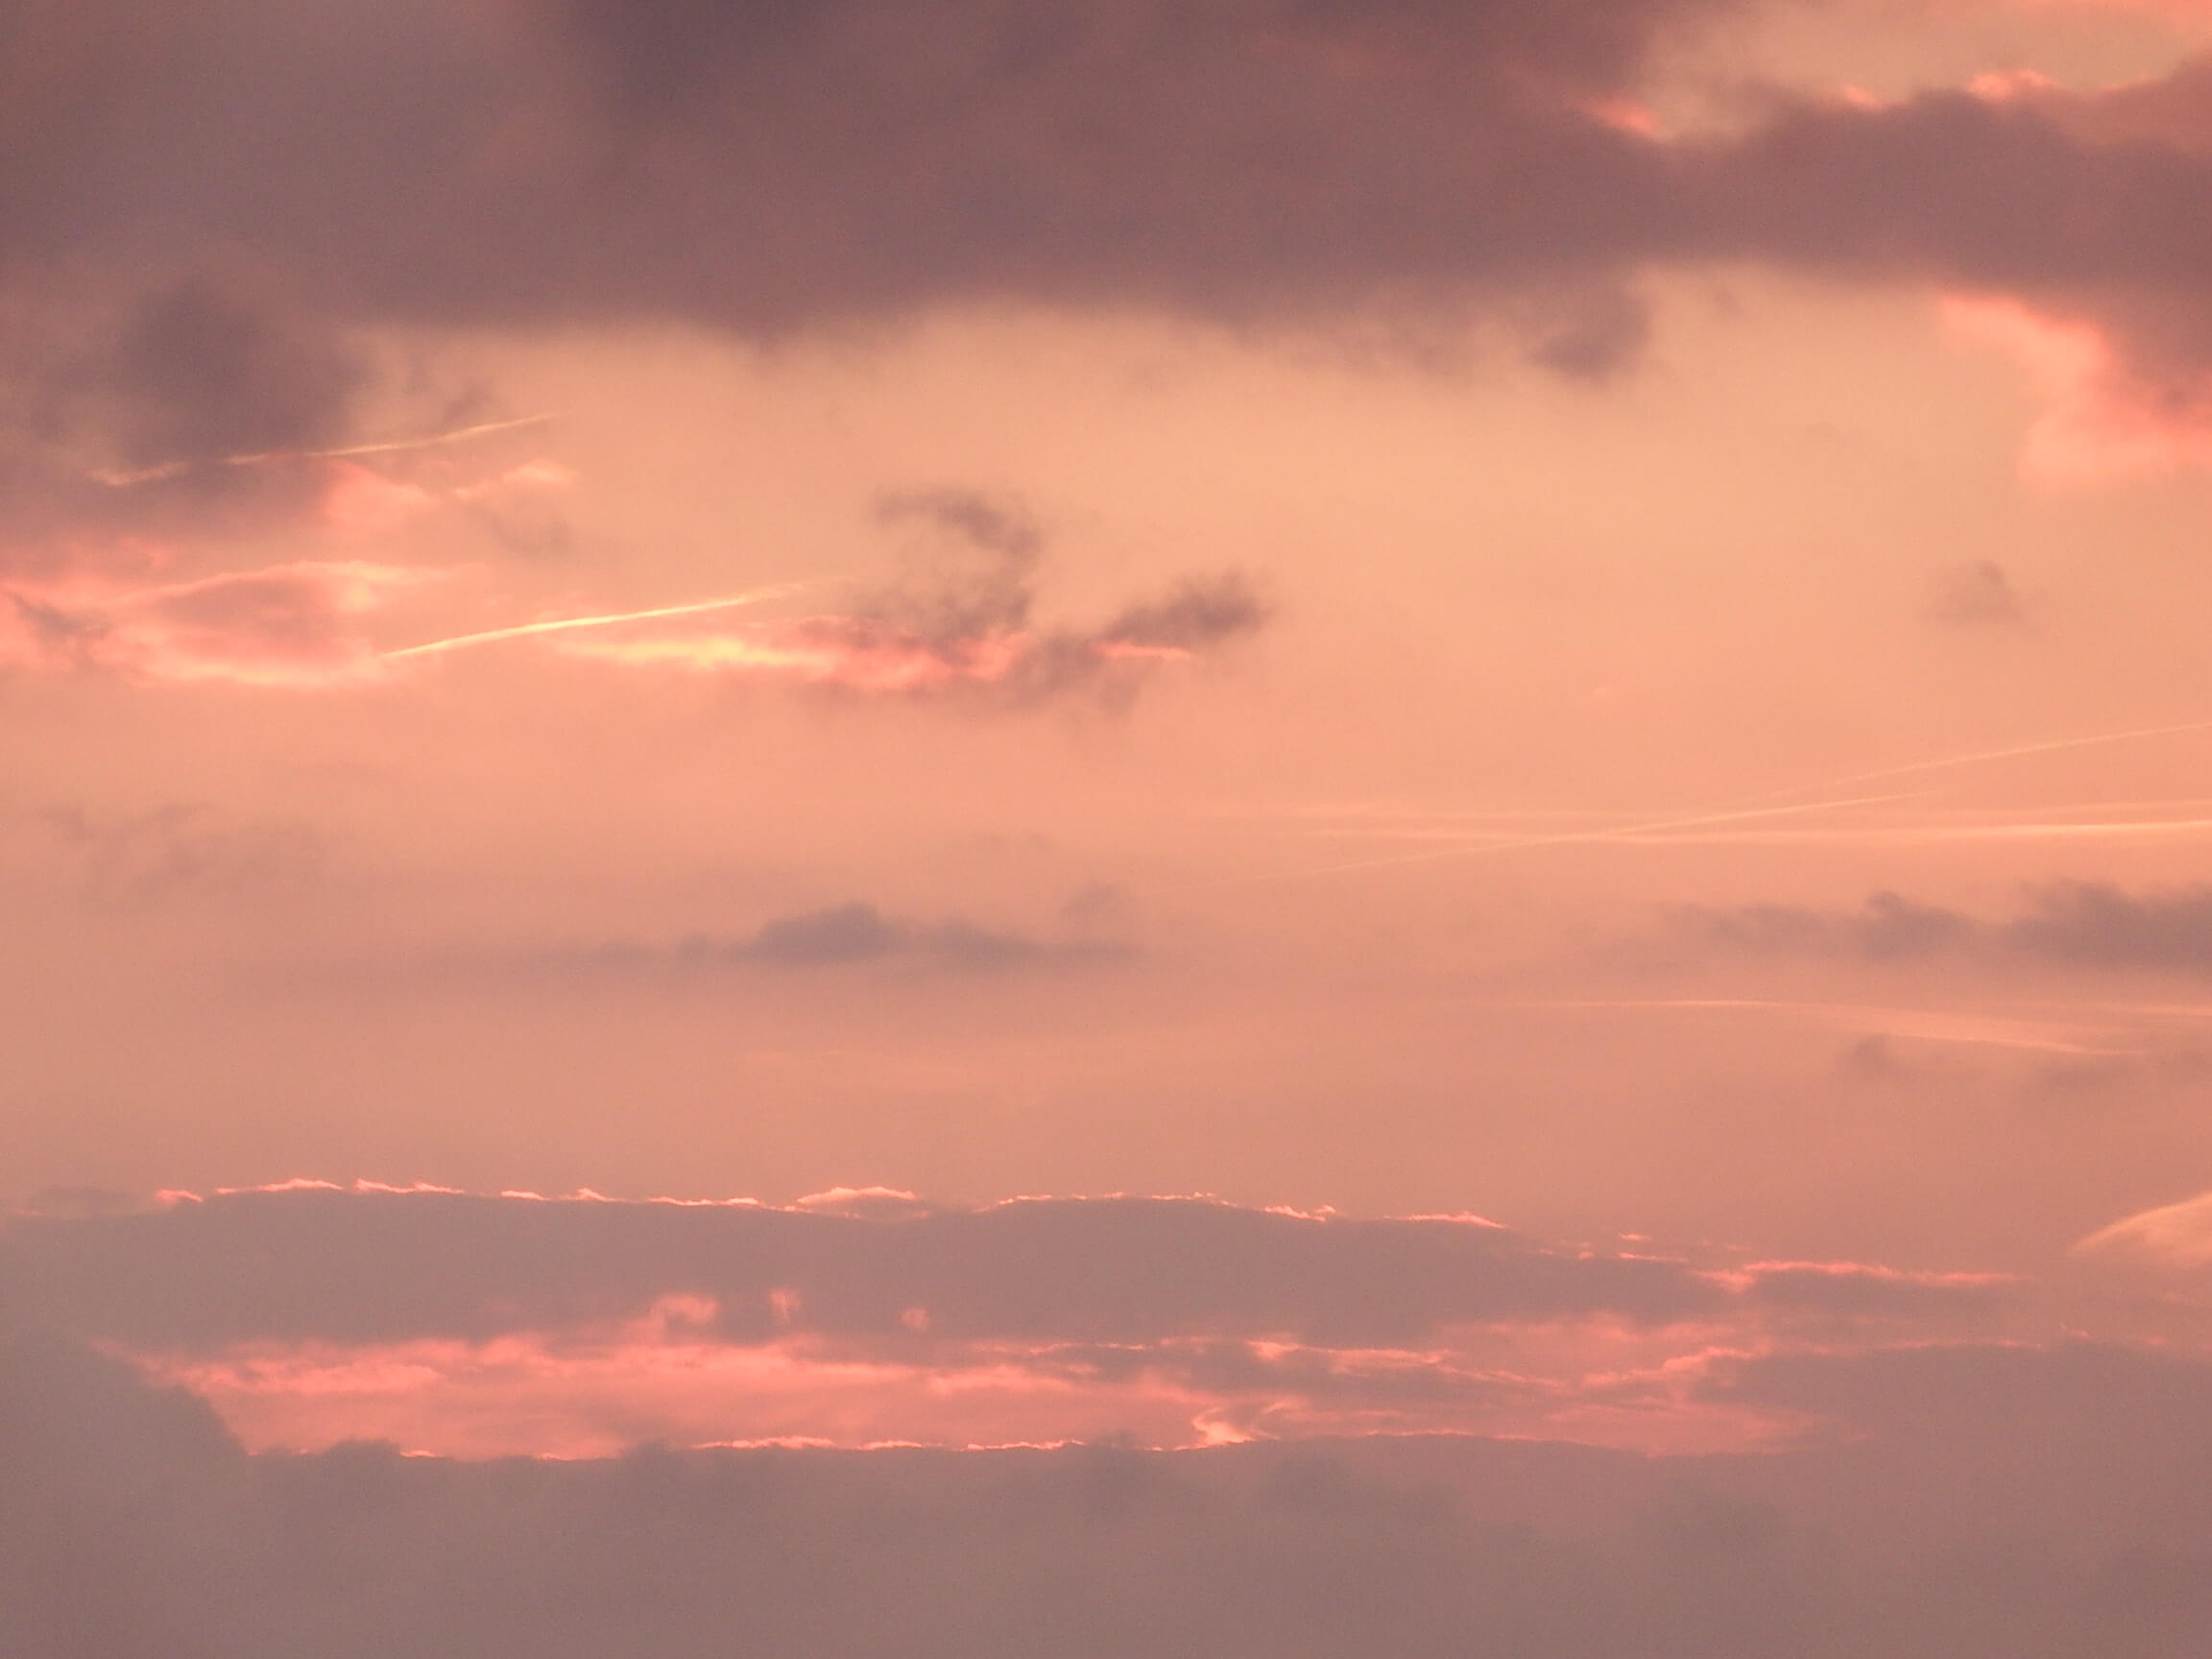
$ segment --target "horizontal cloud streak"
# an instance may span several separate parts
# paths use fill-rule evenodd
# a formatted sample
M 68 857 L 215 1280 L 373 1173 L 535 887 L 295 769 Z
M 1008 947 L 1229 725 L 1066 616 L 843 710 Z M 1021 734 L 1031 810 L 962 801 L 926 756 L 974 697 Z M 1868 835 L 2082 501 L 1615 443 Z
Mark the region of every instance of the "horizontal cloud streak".
M 208 1399 L 252 1446 L 300 1449 L 367 1436 L 456 1455 L 607 1455 L 637 1441 L 996 1444 L 1116 1437 L 1155 1447 L 1373 1432 L 1507 1432 L 1671 1451 L 1751 1444 L 1786 1431 L 1789 1420 L 1699 1395 L 1712 1355 L 1921 1333 L 1948 1338 L 2001 1328 L 2023 1308 L 2023 1286 L 1990 1276 L 1907 1273 L 1859 1263 L 1764 1262 L 1718 1272 L 1674 1260 L 1551 1250 L 1472 1219 L 1357 1220 L 1246 1210 L 1204 1200 L 1024 1200 L 975 1211 L 939 1210 L 887 1191 L 831 1192 L 791 1207 L 536 1199 L 298 1183 L 127 1214 L 77 1202 L 16 1219 L 3 1257 L 16 1312 L 99 1341 Z
M 1500 1229 L 1455 1221 L 1314 1219 L 1193 1200 L 1043 1200 L 885 1221 L 763 1206 L 561 1202 L 435 1194 L 304 1190 L 225 1194 L 146 1214 L 70 1220 L 18 1219 L 7 1246 L 19 1292 L 49 1316 L 84 1334 L 154 1346 L 265 1337 L 383 1340 L 432 1334 L 467 1337 L 640 1315 L 671 1292 L 711 1298 L 715 1332 L 731 1340 L 768 1340 L 803 1307 L 805 1327 L 822 1334 L 904 1335 L 906 1310 L 926 1307 L 936 1335 L 1138 1341 L 1186 1334 L 1276 1336 L 1338 1345 L 1416 1343 L 1447 1322 L 1610 1314 L 1645 1324 L 1690 1318 L 1723 1307 L 1726 1292 L 1678 1262 L 1549 1252 Z
M 2180 888 L 2130 894 L 2111 883 L 2061 881 L 2036 891 L 2026 913 L 2005 922 L 1984 922 L 1887 892 L 1874 893 L 1858 913 L 1769 905 L 1688 910 L 1684 920 L 1692 934 L 1709 943 L 1754 950 L 1796 952 L 1889 963 L 1967 948 L 2063 965 L 2200 974 L 2212 969 L 2212 889 Z
M 776 970 L 802 970 L 874 965 L 902 965 L 951 971 L 979 972 L 1102 965 L 1127 959 L 1132 948 L 1117 940 L 1088 936 L 1046 937 L 987 927 L 957 918 L 924 923 L 886 916 L 874 905 L 857 902 L 769 920 L 751 935 L 728 940 L 694 934 L 666 949 L 614 943 L 540 957 L 536 965 L 583 974 L 655 970 L 683 971 L 746 966 Z

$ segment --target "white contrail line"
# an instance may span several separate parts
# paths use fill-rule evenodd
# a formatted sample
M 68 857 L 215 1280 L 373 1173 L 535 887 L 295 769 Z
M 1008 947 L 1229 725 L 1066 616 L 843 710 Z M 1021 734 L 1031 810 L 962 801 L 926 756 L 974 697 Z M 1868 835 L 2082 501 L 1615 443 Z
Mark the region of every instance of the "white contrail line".
M 1910 794 L 1896 793 L 1697 814 L 1578 831 L 1565 831 L 1468 845 L 1460 845 L 1291 871 L 1222 878 L 1184 884 L 1190 887 L 1216 887 L 1298 879 L 1509 851 L 1571 845 L 1595 845 L 1661 831 L 1889 803 L 1913 798 Z
M 1507 851 L 1567 845 L 1615 843 L 1659 845 L 1665 842 L 1635 839 L 1661 836 L 1667 831 L 1913 799 L 1911 792 L 1708 812 L 1690 816 L 1465 845 L 1291 871 L 1213 878 L 1177 886 L 1198 888 L 1267 883 Z M 2212 732 L 2212 719 L 2045 740 L 1900 764 L 1738 798 L 1744 802 L 1763 802 L 1813 790 L 1825 790 L 2035 755 L 2100 746 L 2157 736 Z
M 462 443 L 496 433 L 550 423 L 560 417 L 547 413 L 485 422 L 421 437 L 320 449 L 277 450 L 215 457 L 194 461 L 177 460 L 132 469 L 96 469 L 90 474 L 98 483 L 120 488 L 179 476 L 199 467 L 246 467 L 285 459 L 338 459 L 407 451 Z
M 477 632 L 392 650 L 380 654 L 387 660 L 423 656 L 526 637 L 722 610 L 757 603 L 796 591 L 800 584 L 785 584 L 724 597 L 622 613 L 540 621 Z
M 2212 818 L 2086 821 L 2026 820 L 2008 824 L 1953 825 L 1941 824 L 1732 830 L 1710 833 L 1647 833 L 1633 828 L 1575 832 L 1591 841 L 1641 847 L 1679 847 L 1731 845 L 1826 845 L 1915 846 L 2046 840 L 2144 839 L 2164 836 L 2200 836 L 2212 830 Z M 1331 838 L 1445 843 L 1471 851 L 1507 843 L 1507 838 L 1451 831 L 1330 831 Z
M 2126 1035 L 2080 1022 L 2023 1020 L 2008 1016 L 1949 1009 L 1743 998 L 1531 998 L 1492 1003 L 1487 1006 L 1528 1010 L 1749 1013 L 1798 1016 L 1826 1028 L 1912 1040 L 1993 1046 L 2099 1058 L 2138 1057 L 2144 1049 L 2092 1040 Z
M 1817 789 L 1828 789 L 2036 755 L 2095 747 L 2159 736 L 2212 732 L 2212 719 L 2207 719 L 2032 742 L 1895 765 L 1775 790 L 1755 799 L 1769 799 L 1773 796 Z

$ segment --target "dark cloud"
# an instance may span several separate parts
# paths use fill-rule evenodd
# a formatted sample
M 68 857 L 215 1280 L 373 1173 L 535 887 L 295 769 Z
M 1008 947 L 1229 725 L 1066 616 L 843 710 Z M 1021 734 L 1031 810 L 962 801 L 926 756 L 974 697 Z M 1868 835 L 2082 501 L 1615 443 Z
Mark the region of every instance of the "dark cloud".
M 1037 936 L 985 927 L 959 918 L 924 922 L 888 917 L 873 904 L 855 902 L 770 920 L 750 935 L 730 939 L 696 933 L 664 950 L 623 944 L 565 951 L 546 960 L 570 971 L 693 970 L 722 966 L 750 966 L 784 970 L 822 969 L 867 964 L 902 964 L 923 968 L 977 972 L 1017 969 L 1094 966 L 1126 959 L 1132 949 L 1126 942 L 1077 928 L 1064 937 Z
M 102 369 L 102 388 L 122 405 L 111 426 L 121 441 L 123 460 L 137 465 L 197 461 L 326 445 L 344 434 L 351 397 L 364 380 L 363 367 L 342 346 L 203 280 L 190 280 L 152 296 L 129 319 Z
M 2003 567 L 1993 561 L 1984 560 L 1956 566 L 1940 574 L 1928 613 L 1934 621 L 1949 625 L 1972 627 L 2015 625 L 2025 621 L 2026 613 L 2019 596 Z
M 1313 1220 L 1207 1202 L 1136 1199 L 1023 1202 L 977 1212 L 901 1213 L 888 1220 L 812 1211 L 301 1190 L 229 1195 L 144 1214 L 18 1218 L 9 1235 L 4 1264 L 16 1302 L 78 1333 L 141 1346 L 202 1346 L 258 1337 L 364 1341 L 543 1329 L 640 1314 L 666 1293 L 713 1297 L 730 1338 L 761 1341 L 778 1331 L 775 1291 L 803 1308 L 805 1328 L 830 1334 L 901 1334 L 906 1310 L 926 1307 L 932 1334 L 950 1339 L 1142 1341 L 1176 1336 L 1283 1336 L 1333 1344 L 1412 1342 L 1452 1322 L 1562 1318 L 1599 1313 L 1660 1324 L 1724 1307 L 1726 1291 L 1677 1262 L 1552 1253 L 1499 1229 L 1456 1222 Z
M 1607 287 L 1583 301 L 1559 325 L 1539 337 L 1529 352 L 1535 361 L 1571 379 L 1594 383 L 1610 381 L 1636 365 L 1648 346 L 1652 325 L 1648 307 L 1634 294 L 1619 287 Z
M 919 521 L 954 535 L 978 547 L 1000 554 L 1010 561 L 1031 560 L 1043 547 L 1043 534 L 1034 519 L 1018 505 L 997 501 L 977 492 L 945 488 L 932 490 L 884 493 L 877 500 L 877 516 L 886 522 Z
M 1655 1459 L 1553 1444 L 1450 1438 L 1244 1446 L 1169 1455 L 1094 1446 L 1001 1452 L 642 1451 L 614 1460 L 455 1463 L 354 1444 L 315 1455 L 244 1455 L 197 1401 L 142 1387 L 121 1364 L 53 1340 L 9 1337 L 0 1355 L 0 1628 L 12 1659 L 113 1659 L 529 1652 L 558 1659 L 633 1650 L 687 1659 L 750 1647 L 798 1658 L 876 1650 L 988 1659 L 1043 1653 L 1404 1658 L 1476 1650 L 1527 1659 L 1625 1659 L 1663 1651 L 1724 1659 L 2182 1659 L 2212 1646 L 2212 1512 L 2200 1451 L 2209 1391 L 2200 1363 L 2116 1351 L 1936 1350 L 1843 1361 L 1745 1362 L 1716 1392 L 1825 1405 L 1855 1431 L 1825 1445 L 1740 1456 Z
M 2056 960 L 2093 966 L 2178 970 L 2196 973 L 2212 971 L 2212 888 L 2173 889 L 2132 896 L 2114 886 L 2101 883 L 2063 883 L 2038 893 L 2033 910 L 2005 926 L 2003 937 L 2015 949 Z
M 2029 959 L 2101 968 L 2212 973 L 2212 888 L 2176 888 L 2131 894 L 2109 883 L 2059 882 L 2032 892 L 2025 912 L 2004 921 L 1983 921 L 1885 891 L 1871 896 L 1858 913 L 1767 905 L 1688 910 L 1682 919 L 1691 934 L 1710 943 L 1767 951 L 1791 951 L 1889 962 L 1967 947 Z
M 953 301 L 1166 308 L 1237 322 L 1330 321 L 1378 305 L 1450 306 L 1505 294 L 1594 294 L 1582 312 L 1537 325 L 1535 355 L 1573 376 L 1602 376 L 1631 359 L 1646 325 L 1622 280 L 1653 264 L 1750 259 L 1845 276 L 1993 287 L 2118 325 L 2140 368 L 2200 367 L 2212 353 L 2212 188 L 2202 66 L 2112 93 L 1992 100 L 1941 91 L 1878 109 L 1773 98 L 1743 132 L 1670 144 L 1624 128 L 1601 107 L 1632 86 L 1653 45 L 1724 13 L 1702 0 L 1598 0 L 1571 7 L 1304 0 L 1086 0 L 1044 10 L 998 1 L 517 0 L 511 7 L 399 0 L 350 8 L 95 0 L 79 8 L 11 7 L 0 84 L 0 275 L 18 454 L 91 422 L 78 446 L 158 461 L 315 443 L 341 428 L 359 379 L 351 331 L 384 324 L 522 325 L 679 318 L 758 335 Z
M 1107 647 L 1198 652 L 1261 628 L 1268 617 L 1268 610 L 1246 576 L 1238 572 L 1224 572 L 1209 576 L 1187 578 L 1162 598 L 1130 606 L 1089 637 L 1094 643 Z
M 1099 626 L 1038 621 L 1046 541 L 1041 527 L 1022 507 L 962 489 L 889 493 L 877 499 L 878 517 L 889 524 L 918 526 L 925 532 L 894 579 L 849 593 L 840 612 L 774 626 L 779 644 L 836 665 L 821 675 L 824 685 L 959 699 L 978 706 L 1029 707 L 1075 695 L 1124 707 L 1149 673 L 1163 663 L 1212 652 L 1262 628 L 1271 614 L 1249 577 L 1236 570 L 1186 576 L 1158 597 L 1130 604 Z
M 1919 903 L 1886 890 L 1870 896 L 1859 912 L 1836 912 L 1798 907 L 1758 904 L 1723 909 L 1693 909 L 1683 914 L 1690 931 L 1713 943 L 1764 951 L 1798 951 L 1888 961 L 1917 957 L 1970 941 L 1978 935 L 1978 925 L 1959 913 Z

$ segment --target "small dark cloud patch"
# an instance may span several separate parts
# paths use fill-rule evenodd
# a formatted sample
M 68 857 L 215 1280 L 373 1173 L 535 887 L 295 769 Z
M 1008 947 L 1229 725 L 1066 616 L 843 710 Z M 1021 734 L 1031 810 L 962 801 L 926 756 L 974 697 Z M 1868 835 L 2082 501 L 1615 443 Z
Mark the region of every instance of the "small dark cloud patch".
M 1690 909 L 1680 921 L 1694 938 L 1708 945 L 1767 952 L 1808 954 L 1880 963 L 1911 960 L 1965 949 L 2076 966 L 2212 974 L 2212 886 L 2156 889 L 2133 895 L 2109 882 L 2061 882 L 2032 890 L 2021 914 L 1990 922 L 1884 891 L 1875 893 L 1856 912 L 1773 905 Z
M 1163 597 L 1128 607 L 1093 637 L 1097 643 L 1110 647 L 1197 652 L 1260 629 L 1270 613 L 1248 577 L 1238 571 L 1186 578 Z
M 746 960 L 782 966 L 812 966 L 876 960 L 898 951 L 907 941 L 906 931 L 887 921 L 872 904 L 853 903 L 770 921 L 747 941 L 717 946 L 705 940 L 699 943 L 706 949 Z
M 961 917 L 923 921 L 889 916 L 871 903 L 854 902 L 770 920 L 751 934 L 733 938 L 696 933 L 668 948 L 614 943 L 559 954 L 554 960 L 566 967 L 609 971 L 653 969 L 702 970 L 726 966 L 801 972 L 879 965 L 978 974 L 1107 965 L 1128 959 L 1135 950 L 1124 938 L 1071 926 L 1063 934 L 1036 935 L 984 926 Z
M 1043 549 L 1043 534 L 1033 517 L 1020 505 L 996 499 L 975 491 L 954 488 L 882 493 L 876 500 L 877 517 L 887 523 L 921 522 L 959 538 L 978 547 L 1016 559 L 1032 559 Z
M 2200 973 L 2212 972 L 2212 887 L 2156 890 L 2135 897 L 2111 884 L 2072 882 L 2044 889 L 2036 897 L 2033 911 L 2005 926 L 2002 937 L 2014 949 L 2056 960 L 2103 967 L 2165 969 Z
M 1060 919 L 1064 926 L 1080 937 L 1122 938 L 1133 930 L 1139 914 L 1136 901 L 1126 889 L 1112 883 L 1092 883 L 1075 892 L 1061 907 Z
M 1608 286 L 1581 302 L 1560 323 L 1540 336 L 1529 351 L 1534 361 L 1570 380 L 1601 385 L 1619 378 L 1639 364 L 1651 340 L 1652 323 L 1647 305 L 1631 291 Z
M 72 805 L 43 813 L 43 822 L 60 846 L 80 863 L 87 895 L 106 900 L 158 901 L 185 894 L 227 896 L 300 888 L 325 877 L 331 852 L 324 837 L 305 824 L 277 821 L 241 821 L 204 803 L 169 802 L 136 812 L 105 815 Z
M 977 707 L 1026 708 L 1084 696 L 1109 708 L 1126 706 L 1151 673 L 1166 663 L 1212 653 L 1265 626 L 1271 612 L 1250 576 L 1234 569 L 1186 574 L 1158 595 L 1131 602 L 1097 626 L 1040 619 L 1046 537 L 1034 517 L 1022 504 L 966 489 L 937 488 L 881 493 L 874 506 L 880 523 L 914 531 L 896 577 L 848 593 L 838 613 L 801 619 L 789 627 L 791 637 L 830 657 L 900 665 L 886 677 L 860 672 L 860 683 L 877 693 L 888 687 Z
M 1951 567 L 1939 574 L 1927 613 L 1932 620 L 1946 625 L 1960 627 L 2001 627 L 2024 624 L 2027 611 L 2004 567 L 1993 561 L 1983 560 Z
M 1960 913 L 1919 903 L 1891 891 L 1873 893 L 1856 913 L 1775 905 L 1750 905 L 1725 909 L 1693 909 L 1685 918 L 1692 930 L 1710 942 L 1755 950 L 1796 952 L 1854 957 L 1873 961 L 1891 961 L 1924 956 L 1971 941 L 1978 925 Z

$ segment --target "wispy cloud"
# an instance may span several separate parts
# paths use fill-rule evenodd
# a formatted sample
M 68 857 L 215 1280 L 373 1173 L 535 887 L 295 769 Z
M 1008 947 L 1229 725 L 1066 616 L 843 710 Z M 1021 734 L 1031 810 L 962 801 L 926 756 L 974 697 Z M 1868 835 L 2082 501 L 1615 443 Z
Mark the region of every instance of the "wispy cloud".
M 1878 963 L 1971 949 L 2060 965 L 2201 974 L 2212 970 L 2212 889 L 2174 888 L 2132 894 L 2107 882 L 2057 882 L 2032 892 L 2025 911 L 2003 921 L 1984 921 L 1887 892 L 1875 893 L 1857 913 L 1768 904 L 1684 910 L 1680 918 L 1692 936 L 1716 945 L 1754 950 L 1813 953 Z
M 799 970 L 884 965 L 966 973 L 1095 966 L 1127 960 L 1133 950 L 1126 942 L 1082 928 L 1049 936 L 987 926 L 958 917 L 926 921 L 888 916 L 872 903 L 854 902 L 769 920 L 749 935 L 726 938 L 696 933 L 671 945 L 604 944 L 565 950 L 534 959 L 533 966 L 587 974 L 646 971 L 691 972 L 713 968 L 751 967 L 771 970 Z

